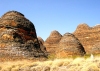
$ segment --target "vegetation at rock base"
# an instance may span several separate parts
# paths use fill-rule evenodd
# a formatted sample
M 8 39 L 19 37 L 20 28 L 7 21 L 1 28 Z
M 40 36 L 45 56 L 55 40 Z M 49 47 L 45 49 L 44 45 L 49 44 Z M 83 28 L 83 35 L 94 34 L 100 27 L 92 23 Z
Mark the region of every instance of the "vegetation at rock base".
M 92 58 L 88 55 L 87 55 L 83 57 L 79 57 L 71 58 L 72 57 L 67 58 L 63 58 L 57 59 L 57 58 L 52 60 L 40 61 L 30 60 L 26 59 L 11 61 L 1 61 L 0 64 L 0 71 L 100 71 L 100 59 L 99 55 L 98 55 L 93 58 Z

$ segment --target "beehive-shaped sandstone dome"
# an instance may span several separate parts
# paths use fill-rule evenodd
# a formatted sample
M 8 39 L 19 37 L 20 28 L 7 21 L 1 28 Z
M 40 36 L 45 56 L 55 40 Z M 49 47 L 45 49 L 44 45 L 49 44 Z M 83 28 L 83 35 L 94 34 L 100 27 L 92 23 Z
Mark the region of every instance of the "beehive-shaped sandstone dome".
M 13 56 L 17 56 L 32 57 L 36 57 L 45 56 L 45 53 L 42 51 L 41 51 L 39 42 L 38 41 L 35 28 L 32 22 L 30 21 L 26 18 L 25 17 L 24 15 L 19 12 L 15 11 L 10 11 L 6 13 L 1 17 L 0 22 L 0 54 L 4 55 Z
M 73 34 L 79 39 L 81 43 L 84 47 L 87 53 L 90 54 L 91 54 L 91 51 L 92 47 L 93 47 L 98 43 L 100 42 L 100 24 L 96 25 L 97 26 L 90 27 L 86 24 L 79 24 L 77 28 L 76 29 Z M 98 53 L 95 51 L 94 49 L 94 53 Z M 82 29 L 82 27 L 83 27 L 83 28 Z M 92 49 L 92 51 L 93 51 L 93 50 Z
M 80 42 L 73 34 L 69 33 L 65 33 L 59 43 L 59 47 L 57 53 L 56 54 L 61 56 L 59 57 L 67 57 L 69 55 L 84 55 L 85 53 L 85 52 L 84 48 Z
M 46 40 L 44 43 L 44 45 L 47 49 L 47 51 L 51 53 L 55 53 L 55 50 L 58 46 L 59 41 L 60 41 L 62 36 L 58 31 L 54 30 L 55 31 L 52 31 L 50 35 Z

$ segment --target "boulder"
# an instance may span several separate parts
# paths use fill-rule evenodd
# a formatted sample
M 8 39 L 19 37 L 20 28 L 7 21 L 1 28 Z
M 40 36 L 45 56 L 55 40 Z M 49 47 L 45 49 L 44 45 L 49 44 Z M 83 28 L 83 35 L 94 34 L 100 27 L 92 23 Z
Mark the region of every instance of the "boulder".
M 73 56 L 74 55 L 78 55 L 82 56 L 86 53 L 84 49 L 84 48 L 80 42 L 73 34 L 69 33 L 65 33 L 60 41 L 58 46 L 59 46 L 56 53 L 57 57 L 66 57 L 72 55 Z
M 15 57 L 46 57 L 47 54 L 41 50 L 40 45 L 38 41 L 36 32 L 35 27 L 31 21 L 30 21 L 26 18 L 25 17 L 22 13 L 15 11 L 10 11 L 6 13 L 1 17 L 0 22 L 0 55 L 5 55 Z
M 58 31 L 54 30 L 55 31 L 52 31 L 50 35 L 46 40 L 44 43 L 45 48 L 46 46 L 47 52 L 51 53 L 55 53 L 56 48 L 57 49 L 59 41 L 61 40 L 62 36 Z

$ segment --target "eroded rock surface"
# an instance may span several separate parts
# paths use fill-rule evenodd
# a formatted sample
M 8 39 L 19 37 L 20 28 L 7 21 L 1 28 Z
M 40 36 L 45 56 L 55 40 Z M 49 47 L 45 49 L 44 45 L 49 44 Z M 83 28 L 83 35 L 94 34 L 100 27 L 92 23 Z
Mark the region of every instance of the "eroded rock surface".
M 52 31 L 50 35 L 46 40 L 44 43 L 44 45 L 49 53 L 53 53 L 54 54 L 58 46 L 59 41 L 61 40 L 62 36 L 58 31 L 54 30 L 55 31 Z
M 80 42 L 73 34 L 69 33 L 65 33 L 59 43 L 59 47 L 56 53 L 57 55 L 57 57 L 66 57 L 72 55 L 79 55 L 83 56 L 86 52 L 85 52 L 84 48 Z
M 41 50 L 46 53 L 47 57 L 48 55 L 48 53 L 45 46 L 42 44 L 44 44 L 44 40 L 40 37 L 38 37 L 38 39 L 40 46 Z
M 16 56 L 29 57 L 38 57 L 43 56 L 44 58 L 47 54 L 41 50 L 40 45 L 38 41 L 35 28 L 32 22 L 30 21 L 26 18 L 25 17 L 24 15 L 19 12 L 15 11 L 10 11 L 6 13 L 1 17 L 0 22 L 0 55 Z
M 96 45 L 97 47 L 97 45 L 100 41 L 100 25 L 97 25 L 93 27 L 89 27 L 87 24 L 83 23 L 84 24 L 79 24 L 76 29 L 74 33 L 73 33 L 80 41 L 84 47 L 87 53 L 91 54 L 91 52 L 96 53 L 98 52 L 94 50 L 93 52 L 93 50 Z M 100 53 L 100 52 L 99 51 L 99 53 Z

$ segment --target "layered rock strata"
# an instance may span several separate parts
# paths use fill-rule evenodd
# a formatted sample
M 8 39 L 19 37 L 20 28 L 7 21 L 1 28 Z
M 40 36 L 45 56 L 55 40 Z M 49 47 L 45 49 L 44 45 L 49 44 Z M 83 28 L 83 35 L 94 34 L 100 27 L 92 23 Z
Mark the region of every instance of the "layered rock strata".
M 79 24 L 73 34 L 78 38 L 84 47 L 87 53 L 90 54 L 93 52 L 93 53 L 97 53 L 95 50 L 93 51 L 95 45 L 96 47 L 97 43 L 98 45 L 100 41 L 100 25 L 97 25 L 93 27 L 89 27 L 87 24 L 83 23 L 84 24 Z M 100 53 L 100 52 L 99 51 L 99 53 Z
M 80 42 L 73 34 L 69 33 L 65 33 L 59 43 L 59 45 L 58 49 L 56 53 L 57 57 L 66 57 L 72 55 L 79 55 L 83 56 L 86 52 L 85 52 L 84 48 Z
M 62 36 L 58 31 L 54 30 L 55 31 L 52 31 L 50 35 L 46 40 L 44 43 L 44 45 L 46 48 L 48 52 L 49 53 L 53 53 L 54 54 L 56 49 L 58 48 L 58 44 L 62 37 Z
M 1 17 L 0 22 L 0 55 L 5 55 L 10 56 L 14 57 L 12 56 L 18 57 L 16 56 L 22 57 L 20 56 L 25 57 L 38 57 L 42 56 L 45 57 L 46 55 L 46 53 L 42 51 L 41 50 L 40 45 L 37 38 L 35 27 L 31 21 L 30 21 L 26 18 L 25 17 L 22 13 L 15 11 L 10 11 L 6 13 Z

